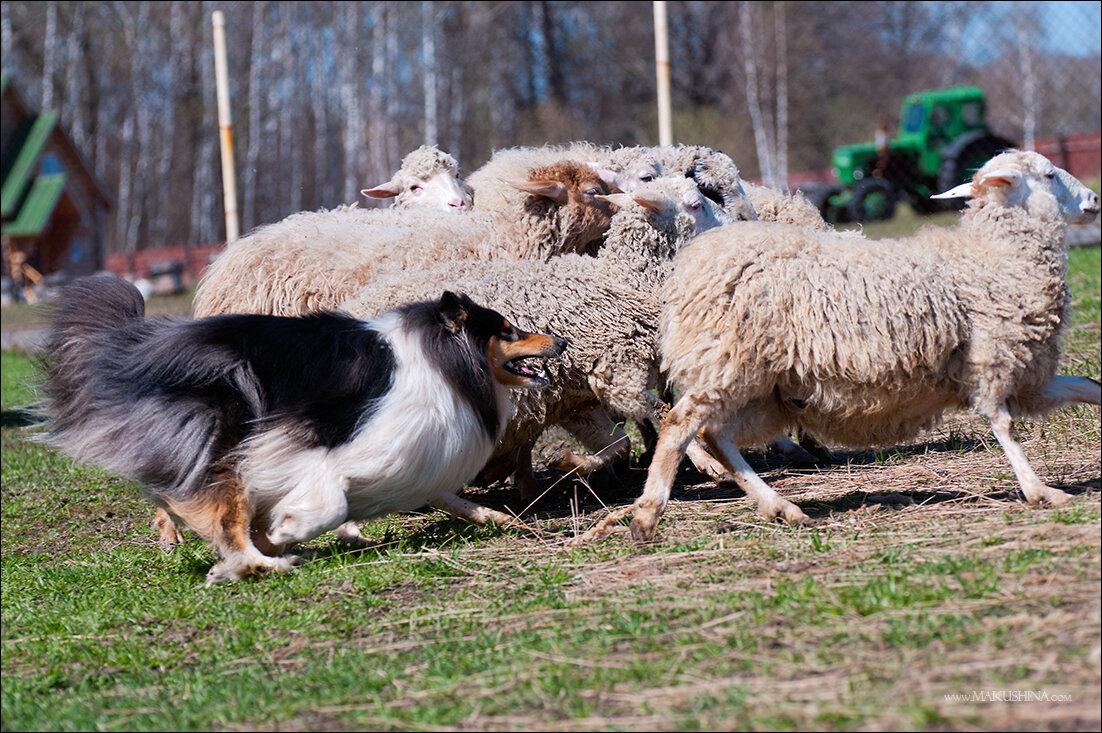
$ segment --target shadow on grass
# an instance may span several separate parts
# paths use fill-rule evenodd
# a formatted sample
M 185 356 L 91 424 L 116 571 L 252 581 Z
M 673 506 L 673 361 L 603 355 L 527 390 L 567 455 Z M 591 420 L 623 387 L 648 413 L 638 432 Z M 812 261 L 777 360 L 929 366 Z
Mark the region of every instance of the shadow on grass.
M 938 440 L 877 450 L 833 451 L 832 460 L 821 462 L 812 467 L 793 467 L 777 454 L 748 451 L 743 455 L 755 470 L 765 475 L 768 483 L 795 475 L 806 475 L 808 470 L 821 472 L 827 482 L 832 469 L 871 467 L 899 463 L 929 455 L 960 455 L 1002 452 L 990 441 L 954 434 Z M 642 493 L 647 473 L 646 466 L 619 466 L 614 476 L 563 479 L 521 516 L 543 519 L 555 519 L 598 511 L 605 507 L 631 503 Z M 821 500 L 813 499 L 796 502 L 809 517 L 820 518 L 872 504 L 895 509 L 917 504 L 934 505 L 954 502 L 969 503 L 992 501 L 1025 504 L 1019 488 L 986 491 L 924 490 L 894 487 L 877 490 L 858 489 L 840 497 Z M 744 497 L 745 493 L 731 480 L 716 482 L 684 460 L 680 468 L 670 497 L 679 501 L 726 500 Z M 478 502 L 507 511 L 522 511 L 526 506 L 511 488 L 479 494 Z M 1091 479 L 1083 482 L 1050 484 L 1073 496 L 1100 489 L 1102 479 Z M 544 488 L 554 483 L 561 475 L 548 471 L 537 475 L 537 479 Z

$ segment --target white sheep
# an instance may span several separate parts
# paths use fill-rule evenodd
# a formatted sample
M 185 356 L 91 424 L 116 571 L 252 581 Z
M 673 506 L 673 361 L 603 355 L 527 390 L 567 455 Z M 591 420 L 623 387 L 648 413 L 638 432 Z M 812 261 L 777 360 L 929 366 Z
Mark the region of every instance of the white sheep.
M 643 495 L 631 506 L 613 512 L 585 536 L 597 537 L 633 509 L 632 534 L 636 540 L 650 540 L 667 502 L 680 457 L 699 431 L 766 517 L 802 522 L 804 513 L 765 484 L 742 458 L 738 448 L 800 426 L 831 441 L 855 447 L 894 444 L 936 424 L 947 409 L 970 407 L 989 421 L 1029 502 L 1065 503 L 1069 495 L 1041 483 L 1010 431 L 1013 417 L 1042 414 L 1075 402 L 1102 404 L 1102 388 L 1096 380 L 1056 375 L 1061 333 L 1068 320 L 1065 230 L 1068 222 L 1090 222 L 1099 212 L 1099 197 L 1037 153 L 1013 151 L 997 155 L 979 170 L 972 181 L 940 196 L 973 198 L 958 227 L 921 229 L 910 238 L 874 241 L 783 225 L 744 224 L 708 231 L 678 255 L 660 325 L 663 366 L 683 392 L 664 424 Z
M 388 182 L 360 191 L 363 196 L 379 199 L 395 198 L 392 207 L 398 209 L 428 208 L 450 210 L 470 210 L 473 206 L 473 191 L 470 185 L 459 176 L 458 165 L 455 158 L 433 146 L 424 145 L 406 155 L 399 169 Z
M 594 253 L 611 220 L 611 206 L 598 198 L 610 190 L 592 169 L 568 161 L 533 170 L 527 178 L 511 182 L 523 195 L 507 213 L 424 210 L 364 210 L 349 206 L 322 212 L 304 212 L 260 228 L 227 247 L 203 273 L 192 307 L 197 317 L 235 312 L 292 315 L 336 307 L 378 273 L 427 266 L 454 259 L 543 259 L 569 252 Z
M 517 325 L 540 324 L 567 339 L 569 345 L 562 358 L 546 365 L 550 385 L 541 391 L 520 391 L 512 395 L 517 409 L 496 452 L 481 477 L 484 483 L 505 477 L 516 468 L 523 495 L 528 493 L 530 450 L 537 437 L 550 425 L 561 424 L 599 455 L 579 457 L 566 452 L 556 458 L 556 468 L 588 473 L 626 457 L 631 445 L 609 415 L 659 421 L 667 408 L 654 394 L 658 378 L 656 333 L 660 303 L 659 288 L 678 248 L 697 233 L 730 220 L 722 210 L 702 196 L 690 179 L 665 177 L 628 194 L 608 196 L 620 209 L 614 216 L 603 248 L 597 257 L 565 255 L 548 262 L 456 262 L 425 271 L 396 272 L 377 278 L 344 304 L 341 309 L 364 319 L 430 290 L 448 287 L 516 315 Z

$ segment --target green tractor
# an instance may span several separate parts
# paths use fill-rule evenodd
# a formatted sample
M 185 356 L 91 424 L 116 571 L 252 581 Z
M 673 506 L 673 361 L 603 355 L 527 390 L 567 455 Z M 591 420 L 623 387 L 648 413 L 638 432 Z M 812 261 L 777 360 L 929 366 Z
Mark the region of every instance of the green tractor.
M 904 199 L 919 213 L 931 213 L 941 208 L 941 202 L 929 199 L 931 195 L 947 190 L 969 179 L 980 166 L 998 152 L 1016 145 L 991 131 L 985 123 L 986 102 L 984 92 L 975 86 L 959 86 L 946 89 L 925 91 L 909 95 L 903 99 L 897 137 L 889 140 L 885 131 L 879 131 L 878 142 L 841 146 L 832 153 L 832 170 L 842 185 L 821 184 L 802 189 L 829 222 L 890 220 L 900 199 Z

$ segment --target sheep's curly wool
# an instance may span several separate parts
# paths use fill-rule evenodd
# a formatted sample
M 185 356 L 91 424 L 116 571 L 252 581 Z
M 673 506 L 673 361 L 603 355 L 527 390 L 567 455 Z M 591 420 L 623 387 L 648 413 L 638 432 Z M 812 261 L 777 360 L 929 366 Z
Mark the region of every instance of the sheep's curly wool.
M 377 278 L 342 305 L 342 309 L 360 318 L 370 318 L 398 303 L 421 299 L 441 288 L 465 293 L 477 301 L 502 313 L 523 329 L 564 336 L 570 344 L 561 358 L 547 364 L 549 386 L 541 390 L 515 390 L 512 399 L 517 409 L 491 462 L 508 458 L 531 444 L 549 426 L 566 422 L 601 407 L 620 417 L 642 420 L 660 420 L 666 407 L 655 395 L 658 379 L 657 329 L 661 286 L 676 250 L 697 232 L 697 222 L 685 212 L 664 216 L 634 203 L 614 215 L 604 248 L 597 257 L 564 255 L 548 262 L 460 262 L 422 271 L 396 272 Z M 642 191 L 660 191 L 676 202 L 698 190 L 690 180 L 661 178 Z
M 970 182 L 938 197 L 974 197 L 959 226 L 949 229 L 924 228 L 906 239 L 873 241 L 784 224 L 736 224 L 703 234 L 677 255 L 660 320 L 662 364 L 682 392 L 663 424 L 643 493 L 631 507 L 612 511 L 583 537 L 598 537 L 632 510 L 631 536 L 643 542 L 653 537 L 687 446 L 700 434 L 766 517 L 801 523 L 807 516 L 761 480 L 741 455 L 739 446 L 767 439 L 792 426 L 807 428 L 829 440 L 858 448 L 899 442 L 936 423 L 947 409 L 968 406 L 988 420 L 1029 502 L 1063 504 L 1071 497 L 1041 482 L 1011 431 L 1014 416 L 1042 414 L 1075 403 L 1102 405 L 1102 384 L 1084 377 L 1056 375 L 1061 333 L 1068 315 L 1065 232 L 1068 222 L 1090 222 L 1100 214 L 1099 196 L 1035 152 L 1010 151 L 988 161 Z
M 351 205 L 330 211 L 300 213 L 253 231 L 224 250 L 205 271 L 196 292 L 193 309 L 197 317 L 228 313 L 259 313 L 293 315 L 334 308 L 378 274 L 405 269 L 430 267 L 444 261 L 464 259 L 545 259 L 567 252 L 591 253 L 612 219 L 608 204 L 573 198 L 566 205 L 556 205 L 538 196 L 526 195 L 510 214 L 486 212 L 461 213 L 436 210 L 364 210 Z M 592 188 L 607 193 L 608 189 L 592 169 L 566 162 L 531 171 L 530 180 L 563 182 L 571 192 Z
M 516 206 L 516 199 L 522 194 L 508 184 L 509 180 L 526 178 L 532 170 L 565 161 L 575 161 L 595 169 L 606 160 L 611 150 L 608 146 L 582 141 L 571 143 L 531 147 L 521 146 L 496 150 L 489 160 L 469 176 L 467 181 L 476 193 L 475 209 L 479 211 L 507 212 Z
M 858 447 L 897 443 L 936 423 L 947 408 L 970 406 L 990 412 L 1009 394 L 1023 395 L 1012 401 L 1012 413 L 1030 413 L 1029 395 L 1049 383 L 1059 359 L 1059 335 L 1067 320 L 1066 251 L 1062 246 L 1064 225 L 1058 214 L 1000 205 L 997 192 L 979 192 L 957 228 L 923 228 L 907 239 L 870 241 L 853 236 L 782 225 L 746 224 L 705 233 L 680 253 L 668 286 L 661 324 L 663 363 L 671 379 L 727 414 L 759 401 L 770 406 L 742 441 L 759 441 L 798 425 L 837 443 Z

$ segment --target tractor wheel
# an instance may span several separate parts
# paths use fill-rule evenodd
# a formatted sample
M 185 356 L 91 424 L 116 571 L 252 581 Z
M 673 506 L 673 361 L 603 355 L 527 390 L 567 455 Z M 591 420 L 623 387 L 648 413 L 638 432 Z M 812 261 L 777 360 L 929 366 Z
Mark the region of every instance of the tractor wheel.
M 977 170 L 990 159 L 1003 150 L 1015 147 L 1015 144 L 1005 139 L 994 135 L 985 134 L 971 139 L 963 137 L 949 145 L 942 153 L 943 157 L 938 174 L 938 191 L 944 192 L 971 179 Z M 965 199 L 953 199 L 946 202 L 950 207 L 961 208 Z
M 849 215 L 845 206 L 837 204 L 833 199 L 844 192 L 844 188 L 827 184 L 823 184 L 803 188 L 800 190 L 805 196 L 818 210 L 823 219 L 829 224 L 833 225 L 850 221 Z
M 889 181 L 883 178 L 871 177 L 861 181 L 854 187 L 851 200 L 848 205 L 848 212 L 851 219 L 857 222 L 877 221 L 890 219 L 894 214 L 898 193 L 896 187 Z

